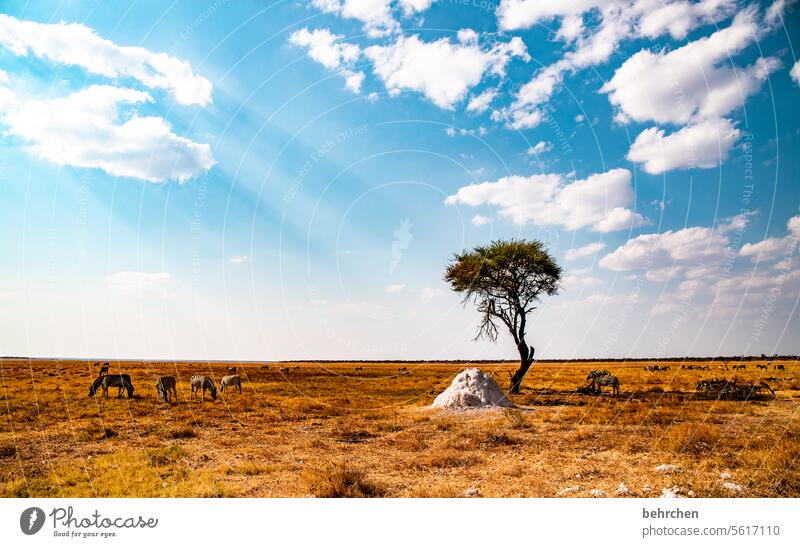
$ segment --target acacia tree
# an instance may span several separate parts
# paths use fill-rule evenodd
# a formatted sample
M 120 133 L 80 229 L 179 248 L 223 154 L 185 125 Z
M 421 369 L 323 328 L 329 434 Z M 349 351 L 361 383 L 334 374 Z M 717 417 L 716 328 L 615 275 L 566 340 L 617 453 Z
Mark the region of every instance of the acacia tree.
M 535 240 L 497 240 L 486 246 L 480 246 L 456 255 L 447 268 L 444 277 L 454 291 L 463 294 L 462 304 L 474 302 L 482 316 L 481 322 L 475 340 L 485 338 L 495 342 L 502 324 L 509 330 L 516 344 L 520 358 L 520 367 L 511 378 L 510 393 L 519 393 L 521 383 L 533 360 L 534 348 L 525 341 L 528 314 L 536 308 L 542 295 L 553 295 L 557 293 L 562 270 L 548 252 L 542 242 Z

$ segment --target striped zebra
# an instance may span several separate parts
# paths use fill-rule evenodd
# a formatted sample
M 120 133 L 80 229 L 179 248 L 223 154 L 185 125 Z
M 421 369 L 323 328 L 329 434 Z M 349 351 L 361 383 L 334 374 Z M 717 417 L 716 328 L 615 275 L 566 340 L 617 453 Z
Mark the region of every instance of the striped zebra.
M 606 370 L 594 370 L 590 371 L 586 378 L 586 380 L 594 380 L 601 377 L 606 376 L 610 376 L 610 372 Z
M 157 381 L 156 386 L 158 397 L 168 404 L 171 400 L 171 396 L 173 393 L 177 402 L 177 391 L 176 386 L 177 382 L 175 377 L 171 376 L 163 376 Z
M 212 380 L 206 376 L 194 375 L 190 378 L 192 398 L 195 394 L 195 393 L 199 391 L 201 392 L 201 401 L 204 400 L 206 390 L 210 391 L 213 400 L 216 400 L 217 394 L 216 388 Z
M 220 392 L 225 392 L 228 387 L 237 387 L 240 394 L 242 390 L 241 385 L 241 380 L 240 376 L 236 375 L 227 375 L 222 378 L 220 384 Z
M 123 390 L 127 390 L 129 400 L 132 397 L 134 390 L 129 374 L 107 374 L 94 380 L 89 389 L 89 397 L 94 397 L 98 389 L 102 388 L 104 398 L 108 398 L 108 391 L 109 387 L 115 387 L 119 388 L 118 397 L 121 397 Z
M 619 396 L 619 381 L 617 377 L 609 374 L 596 377 L 592 381 L 592 385 L 595 389 L 597 394 L 602 394 L 601 386 L 608 386 L 612 387 L 612 392 L 614 396 Z

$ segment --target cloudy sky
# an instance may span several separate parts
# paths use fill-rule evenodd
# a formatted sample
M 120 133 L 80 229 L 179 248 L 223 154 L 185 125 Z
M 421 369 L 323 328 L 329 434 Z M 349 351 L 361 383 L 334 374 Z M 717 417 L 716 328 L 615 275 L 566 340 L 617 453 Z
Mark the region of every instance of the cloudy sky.
M 800 6 L 791 0 L 761 2 L 726 0 L 300 0 L 259 2 L 211 0 L 186 2 L 2 2 L 0 21 L 0 355 L 239 359 L 515 357 L 508 337 L 495 344 L 472 341 L 478 316 L 446 288 L 441 274 L 454 252 L 498 238 L 539 238 L 565 268 L 563 290 L 537 309 L 528 335 L 541 358 L 800 353 L 798 239 L 800 229 L 800 66 L 795 58 L 800 32 Z

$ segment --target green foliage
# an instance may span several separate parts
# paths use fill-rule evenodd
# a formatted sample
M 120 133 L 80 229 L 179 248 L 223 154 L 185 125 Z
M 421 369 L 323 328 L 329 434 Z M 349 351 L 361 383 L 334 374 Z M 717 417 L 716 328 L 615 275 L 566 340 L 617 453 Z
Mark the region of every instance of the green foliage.
M 485 337 L 494 341 L 498 332 L 498 320 L 510 330 L 517 344 L 524 342 L 524 338 L 527 313 L 535 309 L 542 295 L 555 295 L 560 287 L 559 282 L 562 271 L 543 244 L 537 240 L 497 240 L 486 246 L 481 246 L 456 255 L 453 261 L 447 268 L 444 278 L 453 290 L 464 295 L 463 303 L 474 301 L 483 317 L 477 338 Z

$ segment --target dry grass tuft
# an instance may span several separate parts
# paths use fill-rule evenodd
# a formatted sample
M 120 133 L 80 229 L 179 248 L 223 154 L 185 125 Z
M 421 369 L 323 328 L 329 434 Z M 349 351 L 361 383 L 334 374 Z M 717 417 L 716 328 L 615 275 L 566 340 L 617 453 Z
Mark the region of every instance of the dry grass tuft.
M 176 427 L 168 430 L 165 435 L 165 438 L 170 439 L 188 439 L 197 437 L 197 432 L 193 428 L 189 427 Z
M 310 494 L 316 497 L 329 498 L 367 498 L 382 497 L 386 494 L 383 489 L 368 479 L 363 471 L 349 467 L 344 464 L 337 464 L 315 469 L 308 469 L 303 472 L 302 478 L 307 487 Z
M 666 434 L 662 439 L 662 443 L 666 449 L 672 452 L 679 453 L 683 452 L 696 455 L 707 454 L 711 448 L 717 445 L 722 434 L 716 426 L 709 424 L 703 424 L 681 423 L 669 429 Z
M 116 436 L 116 432 L 103 424 L 100 420 L 93 420 L 82 427 L 76 432 L 76 436 L 79 441 L 86 442 L 93 442 L 106 440 Z

